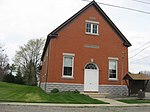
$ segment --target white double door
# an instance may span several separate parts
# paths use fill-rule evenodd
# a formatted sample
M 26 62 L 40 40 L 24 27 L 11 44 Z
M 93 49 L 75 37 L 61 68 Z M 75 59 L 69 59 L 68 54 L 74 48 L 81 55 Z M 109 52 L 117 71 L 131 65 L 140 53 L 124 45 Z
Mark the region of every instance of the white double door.
M 98 92 L 99 78 L 99 73 L 97 69 L 85 69 L 84 72 L 84 91 Z

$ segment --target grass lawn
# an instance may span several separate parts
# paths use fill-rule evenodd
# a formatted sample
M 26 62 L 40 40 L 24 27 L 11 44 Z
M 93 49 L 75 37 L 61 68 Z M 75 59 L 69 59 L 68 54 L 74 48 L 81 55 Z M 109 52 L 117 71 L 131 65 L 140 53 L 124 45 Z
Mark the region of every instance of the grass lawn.
M 19 85 L 10 83 L 0 82 L 0 101 L 3 102 L 31 102 L 50 103 L 56 103 L 77 104 L 105 104 L 107 103 L 94 99 L 93 99 L 87 96 L 81 94 L 75 93 L 50 93 L 48 94 L 44 92 L 44 91 L 37 87 L 33 86 Z
M 128 100 L 130 99 L 126 100 L 118 100 L 118 101 L 130 104 L 137 104 L 146 103 L 150 103 L 150 100 L 148 100 L 144 99 L 146 100 L 134 99 Z

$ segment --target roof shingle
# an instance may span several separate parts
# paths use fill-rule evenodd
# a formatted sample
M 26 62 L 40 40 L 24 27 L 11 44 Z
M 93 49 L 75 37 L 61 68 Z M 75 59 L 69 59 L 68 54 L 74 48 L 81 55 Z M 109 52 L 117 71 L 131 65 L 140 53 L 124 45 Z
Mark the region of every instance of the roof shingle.
M 127 80 L 131 79 L 134 80 L 150 80 L 150 77 L 143 74 L 126 74 L 126 76 L 122 79 Z

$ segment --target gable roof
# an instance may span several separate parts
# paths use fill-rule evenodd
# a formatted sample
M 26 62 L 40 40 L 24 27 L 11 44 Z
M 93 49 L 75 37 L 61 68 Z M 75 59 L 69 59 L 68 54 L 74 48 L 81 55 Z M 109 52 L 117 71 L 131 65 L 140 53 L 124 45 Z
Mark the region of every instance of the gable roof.
M 126 74 L 126 76 L 122 79 L 127 80 L 150 80 L 150 77 L 143 74 Z
M 75 14 L 70 18 L 63 23 L 58 27 L 50 33 L 48 34 L 46 42 L 42 56 L 41 60 L 43 60 L 46 50 L 51 39 L 51 38 L 55 38 L 57 37 L 57 33 L 63 28 L 67 25 L 77 17 L 90 7 L 93 6 L 97 9 L 97 10 L 108 23 L 112 28 L 118 35 L 123 42 L 124 46 L 129 47 L 131 46 L 131 44 L 121 32 L 116 26 L 105 13 L 94 0 L 91 2 Z

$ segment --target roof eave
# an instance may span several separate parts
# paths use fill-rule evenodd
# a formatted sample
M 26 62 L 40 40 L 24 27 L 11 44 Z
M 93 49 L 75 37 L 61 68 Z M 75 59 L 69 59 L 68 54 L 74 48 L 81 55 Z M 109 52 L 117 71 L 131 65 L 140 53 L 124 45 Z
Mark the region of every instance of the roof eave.
M 47 35 L 47 38 L 44 48 L 41 59 L 42 62 L 44 57 L 45 54 L 50 41 L 52 38 L 55 38 L 59 35 L 57 34 L 51 34 L 51 33 Z
M 111 26 L 119 36 L 123 42 L 123 45 L 127 47 L 133 46 L 131 44 L 121 32 L 117 27 L 111 20 L 107 15 L 100 7 L 95 1 L 95 5 L 96 7 L 100 13 L 100 14 L 104 15 L 102 16 L 106 18 L 105 19 Z
M 132 45 L 129 41 L 128 43 L 126 42 L 122 44 L 127 47 L 133 46 Z

